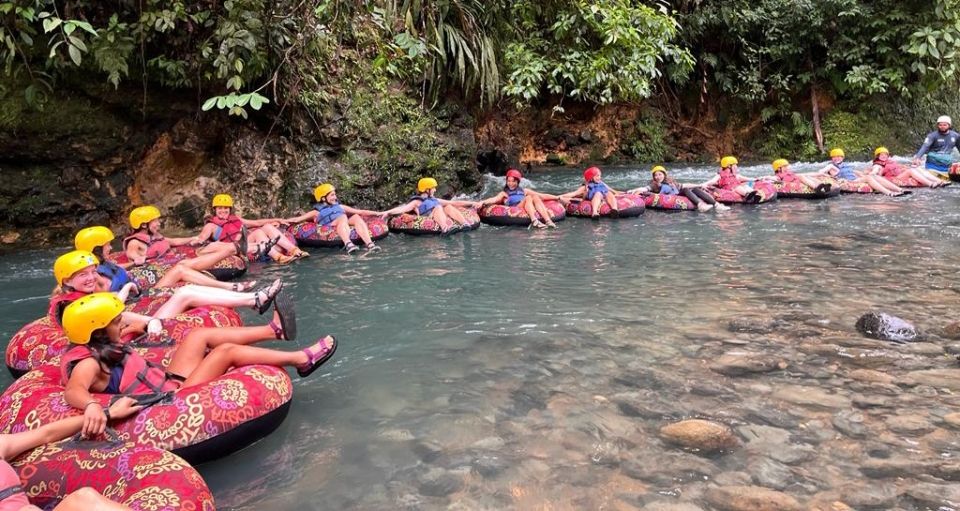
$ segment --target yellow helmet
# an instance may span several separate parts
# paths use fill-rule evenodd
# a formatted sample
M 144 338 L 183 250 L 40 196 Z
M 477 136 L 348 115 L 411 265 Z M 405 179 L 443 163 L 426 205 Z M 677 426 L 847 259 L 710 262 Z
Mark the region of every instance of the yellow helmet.
M 421 193 L 433 188 L 438 188 L 438 183 L 434 178 L 428 177 L 419 179 L 417 186 L 417 191 Z
M 135 229 L 139 229 L 143 225 L 161 217 L 162 216 L 158 208 L 152 205 L 136 207 L 129 215 L 130 226 Z
M 313 193 L 316 201 L 321 201 L 328 195 L 336 189 L 332 184 L 328 183 L 323 183 L 315 188 Z
M 784 159 L 778 159 L 772 162 L 772 166 L 775 172 L 780 170 L 781 168 L 789 165 L 789 164 L 788 160 Z
M 234 202 L 231 196 L 227 194 L 218 194 L 213 197 L 212 202 L 213 207 L 225 207 L 234 208 Z
M 886 147 L 880 146 L 882 147 L 877 147 L 874 152 L 874 157 L 878 156 L 882 153 L 886 153 L 890 154 L 890 152 Z
M 58 285 L 62 285 L 64 281 L 77 272 L 92 265 L 99 265 L 99 260 L 91 252 L 82 250 L 75 250 L 62 255 L 58 257 L 54 264 L 53 270 Z
M 104 226 L 95 226 L 82 229 L 75 235 L 75 249 L 90 252 L 96 247 L 100 247 L 112 241 L 115 237 L 111 230 Z
M 831 158 L 836 157 L 845 157 L 845 155 L 844 151 L 840 148 L 835 148 L 830 150 L 829 155 Z
M 659 165 L 652 167 L 651 173 L 652 175 L 658 172 L 663 172 L 665 176 L 667 175 L 667 171 L 664 166 Z
M 733 156 L 724 156 L 720 162 L 721 168 L 727 168 L 738 164 L 737 158 Z
M 62 321 L 62 327 L 68 339 L 75 344 L 86 344 L 90 342 L 91 335 L 94 331 L 105 327 L 124 311 L 124 304 L 115 294 L 108 292 L 100 292 L 87 295 L 69 304 L 64 310 Z

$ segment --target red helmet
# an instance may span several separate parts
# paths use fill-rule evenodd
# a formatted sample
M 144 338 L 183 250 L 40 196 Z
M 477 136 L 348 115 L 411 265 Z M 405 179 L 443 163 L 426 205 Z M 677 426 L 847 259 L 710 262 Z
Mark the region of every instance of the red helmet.
M 584 171 L 583 177 L 587 181 L 591 181 L 600 174 L 600 169 L 597 167 L 590 167 Z
M 510 177 L 517 179 L 519 182 L 522 178 L 522 175 L 520 171 L 516 169 L 509 169 L 506 173 L 506 178 L 512 178 Z

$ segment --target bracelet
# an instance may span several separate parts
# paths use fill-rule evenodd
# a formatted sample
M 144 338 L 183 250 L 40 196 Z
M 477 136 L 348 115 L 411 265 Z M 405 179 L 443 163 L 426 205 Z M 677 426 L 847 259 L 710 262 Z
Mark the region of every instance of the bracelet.
M 84 405 L 83 409 L 86 410 L 87 407 L 92 404 L 99 404 L 99 402 L 97 400 L 93 399 L 89 401 Z

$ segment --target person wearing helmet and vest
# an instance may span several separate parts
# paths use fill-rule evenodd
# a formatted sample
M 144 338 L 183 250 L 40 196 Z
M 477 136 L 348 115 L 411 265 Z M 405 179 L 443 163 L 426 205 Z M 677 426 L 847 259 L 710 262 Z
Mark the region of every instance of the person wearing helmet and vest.
M 282 222 L 276 218 L 255 220 L 246 219 L 234 213 L 234 199 L 229 194 L 217 194 L 212 200 L 213 215 L 207 218 L 203 227 L 197 238 L 201 244 L 208 241 L 217 242 L 229 242 L 234 244 L 236 254 L 252 261 L 266 262 L 271 260 L 278 263 L 285 264 L 310 255 L 283 234 L 276 225 Z
M 84 425 L 85 418 L 81 416 L 74 416 L 41 425 L 33 429 L 10 434 L 0 434 L 0 510 L 21 511 L 40 511 L 40 508 L 31 505 L 21 485 L 19 476 L 9 462 L 24 453 L 37 447 L 68 438 L 80 432 Z M 129 511 L 131 508 L 110 500 L 88 486 L 70 493 L 54 507 L 52 511 Z M 122 397 L 109 406 L 103 413 L 111 419 L 124 419 L 137 413 L 142 407 L 129 397 Z
M 619 206 L 616 197 L 620 192 L 607 185 L 602 179 L 602 171 L 597 167 L 590 167 L 583 172 L 584 184 L 575 190 L 559 196 L 561 200 L 580 199 L 584 199 L 590 202 L 592 207 L 592 218 L 598 218 L 600 214 L 600 209 L 603 202 L 607 203 L 611 209 L 610 215 L 614 217 L 619 217 Z
M 551 214 L 544 204 L 543 200 L 561 200 L 558 196 L 525 189 L 520 186 L 522 175 L 518 169 L 509 169 L 506 174 L 505 185 L 502 190 L 496 195 L 478 202 L 478 207 L 491 204 L 504 204 L 511 207 L 520 207 L 527 213 L 531 220 L 531 226 L 535 228 L 557 227 L 551 218 Z M 543 220 L 538 219 L 538 213 Z
M 698 186 L 708 189 L 714 187 L 722 189 L 732 190 L 743 197 L 745 203 L 753 203 L 758 202 L 761 198 L 756 192 L 753 185 L 754 180 L 738 174 L 738 161 L 736 157 L 732 156 L 726 156 L 721 159 L 720 168 L 716 175 Z
M 191 330 L 175 349 L 169 366 L 164 368 L 148 361 L 121 341 L 123 303 L 111 293 L 94 293 L 71 303 L 63 313 L 63 329 L 72 346 L 61 358 L 61 381 L 65 385 L 64 396 L 67 403 L 83 412 L 84 422 L 82 432 L 87 435 L 98 435 L 104 431 L 108 418 L 92 393 L 126 395 L 159 394 L 205 383 L 222 375 L 232 367 L 261 364 L 282 367 L 295 367 L 302 378 L 308 376 L 332 356 L 337 346 L 333 336 L 323 337 L 306 349 L 290 352 L 256 347 L 251 344 L 274 339 L 294 340 L 296 331 L 292 309 L 287 317 L 280 317 L 276 311 L 273 319 L 268 325 L 244 327 L 195 328 Z
M 702 212 L 711 210 L 724 211 L 730 207 L 716 201 L 714 197 L 700 187 L 681 184 L 669 176 L 665 167 L 658 165 L 651 169 L 651 182 L 646 186 L 631 190 L 627 193 L 639 194 L 648 193 L 671 195 L 683 195 L 688 199 Z
M 376 216 L 379 212 L 355 208 L 341 204 L 338 199 L 335 187 L 329 183 L 322 183 L 314 189 L 313 194 L 316 201 L 312 210 L 295 217 L 283 219 L 281 223 L 315 222 L 318 227 L 326 227 L 334 229 L 343 243 L 347 254 L 353 254 L 359 248 L 351 241 L 351 230 L 355 231 L 369 253 L 381 250 L 371 238 L 370 230 L 366 222 L 361 215 Z
M 890 155 L 890 151 L 885 147 L 876 147 L 874 154 L 874 159 L 869 173 L 873 175 L 878 175 L 888 180 L 895 178 L 911 177 L 923 186 L 934 188 L 949 185 L 949 181 L 944 181 L 937 178 L 918 167 L 907 168 L 900 165 L 893 160 Z
M 135 264 L 142 264 L 156 260 L 168 252 L 172 247 L 187 245 L 197 245 L 201 242 L 198 237 L 186 238 L 166 238 L 159 232 L 162 215 L 156 206 L 149 205 L 135 208 L 129 215 L 129 222 L 133 231 L 123 239 L 123 249 L 128 258 Z M 197 251 L 197 257 L 182 260 L 177 262 L 195 270 L 208 270 L 225 258 L 234 255 L 235 251 L 233 244 L 216 242 Z
M 102 281 L 101 289 L 118 293 L 131 286 L 135 288 L 135 294 L 154 288 L 162 289 L 172 287 L 182 282 L 242 292 L 251 290 L 257 281 L 251 281 L 234 283 L 222 282 L 204 273 L 179 264 L 169 266 L 152 263 L 137 265 L 131 263 L 117 264 L 109 261 L 113 250 L 111 243 L 115 238 L 111 230 L 104 226 L 94 226 L 82 229 L 75 235 L 75 246 L 77 250 L 87 251 L 95 255 L 100 262 L 97 270 Z
M 163 289 L 171 295 L 162 306 L 151 316 L 143 315 L 128 311 L 124 312 L 125 322 L 133 329 L 146 329 L 151 336 L 159 334 L 163 327 L 161 320 L 171 318 L 193 307 L 216 305 L 231 307 L 248 306 L 262 314 L 273 304 L 283 287 L 281 280 L 277 279 L 268 286 L 254 292 L 239 292 L 197 285 L 189 285 L 173 289 Z M 48 314 L 54 322 L 61 324 L 63 310 L 71 303 L 92 293 L 104 291 L 104 287 L 110 285 L 98 274 L 99 259 L 90 252 L 75 250 L 62 255 L 54 263 L 54 274 L 58 284 L 51 297 Z M 119 301 L 123 302 L 126 297 L 123 293 L 117 293 Z M 280 310 L 281 316 L 285 312 Z
M 855 171 L 850 163 L 845 161 L 845 154 L 842 148 L 832 148 L 829 153 L 831 160 L 827 165 L 814 173 L 814 175 L 825 175 L 837 180 L 840 184 L 849 183 L 856 185 L 866 184 L 875 192 L 890 196 L 898 196 L 908 193 L 883 177 Z
M 418 216 L 431 216 L 441 227 L 444 234 L 450 234 L 459 229 L 454 223 L 460 226 L 467 225 L 468 221 L 457 208 L 462 207 L 477 207 L 478 202 L 470 201 L 456 201 L 441 199 L 435 196 L 438 185 L 437 181 L 431 177 L 424 177 L 417 182 L 417 193 L 411 197 L 409 202 L 386 211 L 376 213 L 384 217 L 413 212 Z
M 953 149 L 960 149 L 960 134 L 952 129 L 952 120 L 949 116 L 943 115 L 937 119 L 937 130 L 929 133 L 926 137 L 922 145 L 913 157 L 913 166 L 919 166 L 921 158 L 926 155 L 925 169 L 936 173 L 940 178 L 947 179 L 947 173 L 954 162 Z
M 808 174 L 797 174 L 792 171 L 789 161 L 783 158 L 772 161 L 772 167 L 775 175 L 762 178 L 772 181 L 786 184 L 798 182 L 812 189 L 818 193 L 826 193 L 830 192 L 832 188 L 832 184 L 823 182 L 812 175 Z

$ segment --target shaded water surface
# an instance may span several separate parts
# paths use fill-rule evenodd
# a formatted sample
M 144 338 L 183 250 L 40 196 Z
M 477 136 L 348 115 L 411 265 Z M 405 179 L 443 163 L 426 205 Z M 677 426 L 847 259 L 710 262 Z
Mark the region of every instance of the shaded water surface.
M 200 467 L 223 509 L 639 509 L 656 502 L 687 502 L 706 510 L 715 507 L 712 486 L 753 485 L 782 491 L 807 506 L 842 501 L 854 508 L 948 509 L 959 478 L 960 435 L 948 422 L 960 409 L 960 378 L 948 353 L 960 346 L 935 334 L 954 318 L 960 291 L 956 268 L 960 262 L 960 189 L 950 188 L 895 199 L 853 195 L 819 202 L 783 201 L 716 214 L 647 212 L 641 218 L 612 221 L 566 220 L 556 231 L 490 227 L 445 239 L 393 236 L 380 243 L 384 250 L 367 258 L 320 250 L 294 266 L 256 269 L 261 278 L 283 275 L 296 294 L 302 346 L 323 333 L 334 333 L 342 343 L 334 360 L 307 380 L 296 380 L 291 415 L 275 434 L 238 454 Z M 20 253 L 0 259 L 0 294 L 6 304 L 0 332 L 7 339 L 24 323 L 42 314 L 51 283 L 49 268 L 55 252 Z M 693 416 L 730 424 L 741 444 L 729 452 L 706 456 L 669 446 L 657 434 L 662 425 Z M 857 316 L 874 308 L 894 313 L 933 333 L 929 342 L 902 346 L 864 339 L 852 328 Z M 560 192 L 577 185 L 575 172 L 531 174 L 535 189 Z M 649 178 L 646 170 L 618 169 L 604 176 L 616 188 L 635 186 Z M 741 375 L 723 365 L 733 357 L 764 368 Z M 678 168 L 681 180 L 702 181 L 709 171 Z

